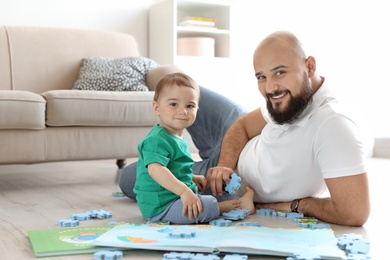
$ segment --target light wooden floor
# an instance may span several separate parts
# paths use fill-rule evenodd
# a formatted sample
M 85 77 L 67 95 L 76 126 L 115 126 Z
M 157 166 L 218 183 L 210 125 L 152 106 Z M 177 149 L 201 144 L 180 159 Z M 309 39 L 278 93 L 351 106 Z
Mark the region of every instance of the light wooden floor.
M 32 165 L 0 165 L 0 259 L 35 259 L 27 235 L 27 231 L 37 229 L 61 228 L 56 225 L 58 219 L 68 218 L 70 214 L 82 212 L 94 209 L 104 209 L 113 212 L 113 218 L 108 220 L 94 220 L 83 222 L 82 225 L 103 225 L 110 221 L 119 221 L 144 223 L 136 203 L 128 198 L 116 198 L 112 196 L 112 192 L 119 191 L 116 181 L 117 173 L 117 167 L 114 160 L 104 161 L 90 161 L 40 164 Z M 371 253 L 372 259 L 380 259 L 386 251 L 385 241 L 390 230 L 387 223 L 387 217 L 381 208 L 388 208 L 389 201 L 388 182 L 390 160 L 376 160 L 368 162 L 371 170 L 370 179 L 372 206 L 372 213 L 369 221 L 364 227 L 356 228 L 331 225 L 337 236 L 347 233 L 360 233 L 370 241 L 372 249 Z M 126 251 L 123 259 L 162 259 L 162 252 Z M 93 259 L 92 255 L 78 255 L 76 256 L 64 256 L 43 258 L 60 260 L 71 259 Z M 284 258 L 258 257 L 251 256 L 250 259 L 286 259 Z M 255 221 L 255 215 L 245 221 Z

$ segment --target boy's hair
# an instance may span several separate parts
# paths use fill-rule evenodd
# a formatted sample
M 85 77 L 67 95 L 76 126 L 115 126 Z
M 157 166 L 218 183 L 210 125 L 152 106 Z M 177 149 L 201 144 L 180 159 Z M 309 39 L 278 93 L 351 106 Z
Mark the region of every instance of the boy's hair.
M 198 84 L 189 76 L 187 74 L 180 72 L 174 72 L 176 73 L 171 73 L 164 76 L 164 77 L 160 79 L 155 88 L 154 101 L 157 101 L 163 89 L 166 87 L 174 86 L 174 85 L 182 87 L 189 87 L 193 89 L 198 93 L 198 97 L 200 98 L 200 92 Z

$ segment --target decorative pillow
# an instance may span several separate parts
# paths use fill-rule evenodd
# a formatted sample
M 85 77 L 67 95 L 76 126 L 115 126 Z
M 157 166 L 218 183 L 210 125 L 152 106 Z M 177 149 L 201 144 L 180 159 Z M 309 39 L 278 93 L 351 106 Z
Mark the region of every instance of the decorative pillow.
M 159 64 L 149 58 L 141 57 L 108 58 L 100 57 L 91 57 L 89 58 L 84 58 L 80 69 L 79 76 L 74 85 L 74 89 L 79 90 L 89 90 L 112 91 L 149 91 L 145 80 L 147 71 L 159 67 Z

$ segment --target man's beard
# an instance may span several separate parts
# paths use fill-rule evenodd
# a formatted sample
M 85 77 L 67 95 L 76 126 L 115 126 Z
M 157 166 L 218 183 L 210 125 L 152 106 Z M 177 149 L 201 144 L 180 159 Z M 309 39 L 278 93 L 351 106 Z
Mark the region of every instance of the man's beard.
M 292 96 L 290 91 L 286 91 L 290 94 L 290 99 L 287 105 L 283 110 L 279 109 L 275 110 L 270 100 L 270 96 L 275 95 L 282 93 L 277 91 L 271 94 L 267 94 L 267 107 L 268 111 L 272 118 L 276 123 L 280 125 L 285 124 L 291 124 L 296 121 L 306 108 L 311 101 L 314 93 L 313 89 L 311 88 L 309 80 L 307 75 L 305 72 L 304 78 L 302 84 L 302 89 L 300 93 L 296 96 Z M 279 104 L 275 105 L 278 106 Z

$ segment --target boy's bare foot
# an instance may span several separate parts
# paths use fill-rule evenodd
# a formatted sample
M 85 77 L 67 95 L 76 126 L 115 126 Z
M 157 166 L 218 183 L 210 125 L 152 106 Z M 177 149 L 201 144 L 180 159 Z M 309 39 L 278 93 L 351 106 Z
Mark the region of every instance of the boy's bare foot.
M 240 208 L 249 210 L 251 215 L 255 213 L 255 208 L 253 200 L 254 198 L 254 190 L 247 186 L 246 185 L 244 194 L 238 199 L 241 201 L 241 205 Z
M 241 204 L 241 202 L 238 198 L 237 200 L 228 200 L 217 203 L 219 204 L 220 212 L 220 214 L 225 213 L 237 208 L 240 208 Z

